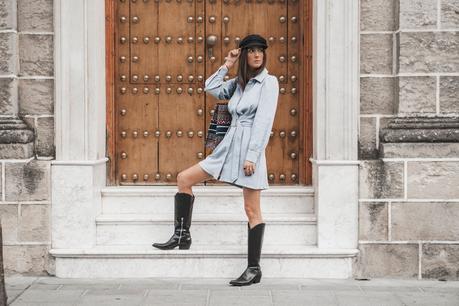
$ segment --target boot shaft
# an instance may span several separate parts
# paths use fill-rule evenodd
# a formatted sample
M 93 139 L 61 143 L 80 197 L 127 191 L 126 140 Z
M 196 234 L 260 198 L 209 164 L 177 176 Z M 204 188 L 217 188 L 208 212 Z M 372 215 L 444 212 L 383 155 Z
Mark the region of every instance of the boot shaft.
M 261 256 L 261 252 L 263 241 L 265 227 L 265 223 L 260 223 L 254 226 L 251 230 L 248 222 L 248 266 L 251 267 L 259 266 L 260 256 Z
M 182 228 L 189 229 L 191 225 L 194 199 L 194 195 L 191 195 L 187 193 L 183 193 L 177 192 L 175 195 L 174 221 L 175 228 Z

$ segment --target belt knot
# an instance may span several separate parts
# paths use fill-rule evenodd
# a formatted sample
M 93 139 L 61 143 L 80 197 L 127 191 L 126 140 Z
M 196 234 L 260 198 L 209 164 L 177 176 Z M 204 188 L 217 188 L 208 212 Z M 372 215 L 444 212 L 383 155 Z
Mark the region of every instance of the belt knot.
M 234 120 L 231 124 L 232 127 L 241 126 L 247 126 L 251 127 L 252 126 L 252 122 L 241 121 L 239 120 Z

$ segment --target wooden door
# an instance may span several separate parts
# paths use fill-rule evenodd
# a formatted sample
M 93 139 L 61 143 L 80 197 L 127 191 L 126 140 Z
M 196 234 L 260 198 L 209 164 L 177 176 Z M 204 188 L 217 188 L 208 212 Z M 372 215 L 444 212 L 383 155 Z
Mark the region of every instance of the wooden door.
M 109 176 L 113 185 L 147 185 L 176 184 L 176 176 L 182 170 L 198 162 L 212 152 L 203 146 L 213 107 L 217 100 L 203 91 L 205 79 L 218 69 L 230 49 L 237 48 L 240 40 L 249 33 L 258 33 L 268 40 L 267 59 L 267 70 L 278 78 L 280 85 L 279 102 L 276 117 L 266 152 L 270 185 L 290 185 L 310 183 L 309 159 L 311 143 L 310 96 L 310 54 L 305 47 L 309 40 L 308 30 L 310 6 L 298 0 L 130 0 L 108 0 L 107 10 L 108 56 L 108 142 L 110 163 Z M 236 66 L 225 76 L 226 80 L 236 76 Z M 208 183 L 220 183 L 211 179 Z

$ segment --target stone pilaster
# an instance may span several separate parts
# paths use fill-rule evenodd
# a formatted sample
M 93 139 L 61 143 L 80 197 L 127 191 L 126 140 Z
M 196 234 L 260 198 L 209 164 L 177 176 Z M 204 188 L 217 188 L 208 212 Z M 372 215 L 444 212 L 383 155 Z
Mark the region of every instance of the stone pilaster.
M 323 0 L 325 1 L 314 1 L 314 39 L 313 70 L 314 86 L 313 107 L 315 111 L 314 122 L 314 154 L 311 160 L 313 165 L 313 182 L 315 193 L 315 208 L 317 212 L 318 236 L 318 248 L 357 248 L 358 224 L 358 165 L 357 156 L 359 85 L 359 44 L 358 1 Z
M 54 0 L 55 22 L 55 73 L 56 101 L 55 105 L 56 131 L 56 160 L 52 162 L 52 249 L 73 248 L 90 248 L 96 244 L 96 217 L 101 211 L 101 188 L 105 186 L 106 174 L 105 139 L 105 46 L 105 0 L 86 1 L 82 0 Z
M 17 6 L 16 0 L 1 0 L 0 3 L 0 112 L 4 117 L 0 119 L 0 159 L 25 159 L 33 156 L 34 152 L 34 136 L 33 132 L 18 115 L 18 80 L 19 70 L 18 29 Z

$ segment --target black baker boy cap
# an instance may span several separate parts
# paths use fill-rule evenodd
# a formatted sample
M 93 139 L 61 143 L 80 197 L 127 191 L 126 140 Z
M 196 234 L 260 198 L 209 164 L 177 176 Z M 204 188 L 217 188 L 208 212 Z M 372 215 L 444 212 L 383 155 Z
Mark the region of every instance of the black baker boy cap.
M 239 48 L 246 48 L 250 47 L 255 46 L 263 47 L 265 49 L 269 48 L 268 47 L 266 39 L 261 36 L 257 34 L 249 34 L 241 40 L 239 44 Z

